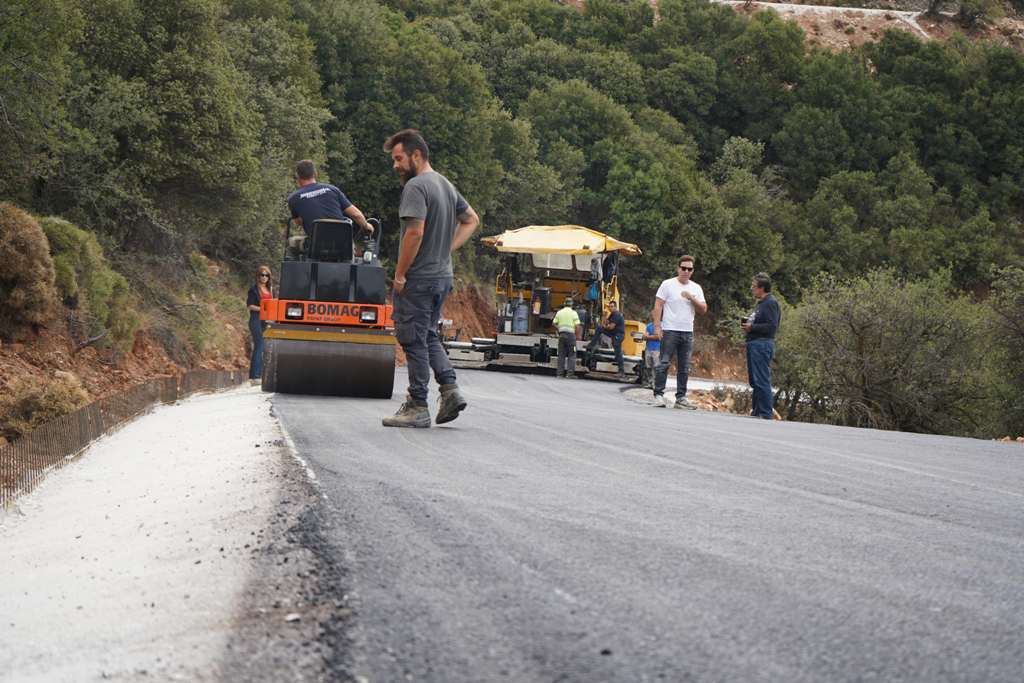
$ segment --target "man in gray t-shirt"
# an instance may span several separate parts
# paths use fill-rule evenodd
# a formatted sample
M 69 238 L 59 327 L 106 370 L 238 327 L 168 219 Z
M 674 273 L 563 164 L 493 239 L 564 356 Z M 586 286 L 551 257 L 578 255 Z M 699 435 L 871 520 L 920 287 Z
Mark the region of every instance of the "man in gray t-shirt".
M 456 383 L 456 376 L 439 338 L 437 327 L 445 300 L 452 289 L 451 253 L 467 241 L 479 224 L 478 216 L 450 182 L 430 167 L 428 146 L 418 131 L 407 129 L 394 134 L 384 145 L 404 186 L 399 211 L 402 226 L 398 259 L 393 284 L 393 314 L 397 339 L 405 351 L 409 377 L 408 398 L 395 415 L 381 420 L 384 426 L 409 427 L 430 427 L 430 417 L 427 400 L 431 369 L 440 387 L 441 398 L 436 417 L 437 424 L 453 421 L 467 405 Z
M 451 259 L 452 243 L 459 216 L 464 215 L 470 208 L 467 202 L 451 183 L 442 175 L 434 171 L 421 172 L 406 182 L 402 194 L 399 210 L 402 226 L 402 242 L 404 242 L 409 224 L 422 221 L 424 225 L 422 241 L 412 263 L 405 272 L 405 278 L 418 279 L 451 277 L 453 273 Z

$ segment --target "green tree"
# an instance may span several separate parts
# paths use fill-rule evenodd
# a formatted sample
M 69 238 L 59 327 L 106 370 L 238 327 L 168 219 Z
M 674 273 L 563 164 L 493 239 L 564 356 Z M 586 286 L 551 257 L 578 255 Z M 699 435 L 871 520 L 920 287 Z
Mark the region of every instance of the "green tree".
M 978 435 L 989 389 L 979 362 L 984 318 L 980 309 L 950 289 L 949 282 L 940 275 L 919 282 L 904 282 L 890 271 L 877 271 L 849 280 L 819 279 L 786 320 L 787 334 L 780 342 L 808 395 L 821 398 L 826 420 L 839 424 L 920 432 L 968 435 Z
M 547 150 L 556 140 L 560 139 L 575 147 L 586 150 L 604 140 L 624 138 L 636 132 L 636 127 L 626 109 L 582 80 L 573 80 L 563 83 L 555 83 L 545 89 L 532 92 L 520 110 L 520 116 L 530 120 L 539 138 L 542 150 Z
M 706 122 L 718 95 L 718 67 L 713 58 L 687 47 L 663 50 L 659 58 L 668 61 L 662 68 L 650 69 L 645 80 L 649 103 L 667 112 L 687 125 L 702 141 L 702 148 L 711 147 L 713 134 L 710 127 Z
M 87 27 L 74 47 L 79 58 L 69 96 L 69 115 L 78 133 L 69 144 L 60 172 L 46 187 L 40 205 L 49 213 L 61 214 L 99 230 L 126 247 L 183 254 L 187 244 L 202 243 L 218 231 L 240 229 L 236 222 L 258 187 L 258 117 L 250 108 L 244 79 L 234 64 L 220 32 L 224 6 L 216 0 L 173 0 L 156 4 L 129 0 L 100 0 L 81 6 Z
M 966 26 L 971 27 L 976 27 L 985 23 L 1003 16 L 1001 4 L 998 0 L 962 0 L 960 4 L 960 9 L 958 15 L 959 20 Z
M 295 161 L 306 158 L 324 160 L 327 150 L 323 127 L 332 118 L 321 99 L 319 78 L 313 58 L 313 46 L 302 26 L 294 22 L 278 7 L 268 3 L 266 7 L 240 3 L 235 5 L 223 31 L 224 39 L 245 88 L 251 112 L 258 117 L 258 146 L 255 153 L 259 166 L 248 201 L 242 212 L 234 217 L 238 227 L 218 230 L 209 236 L 208 249 L 214 255 L 231 257 L 245 264 L 278 256 L 280 248 L 282 200 L 293 186 L 292 171 Z
M 842 136 L 848 140 L 846 147 L 837 155 L 845 161 L 842 170 L 877 170 L 896 152 L 900 127 L 894 122 L 878 80 L 872 76 L 870 63 L 863 54 L 852 52 L 839 53 L 817 52 L 804 64 L 795 96 L 799 104 L 824 113 L 831 119 L 829 125 L 842 130 Z M 812 190 L 818 183 L 811 181 Z M 790 136 L 795 131 L 789 126 Z M 793 109 L 787 117 L 793 115 Z
M 787 231 L 785 243 L 786 254 L 794 257 L 786 263 L 790 278 L 807 284 L 819 272 L 831 272 L 840 278 L 867 271 L 878 259 L 878 255 L 885 252 L 885 241 L 878 228 L 870 220 L 874 207 L 883 196 L 875 175 L 869 172 L 842 171 L 824 180 L 816 193 L 804 206 L 807 220 Z
M 593 39 L 600 45 L 624 45 L 631 41 L 654 23 L 654 10 L 648 0 L 588 0 L 584 6 L 582 21 L 580 21 L 579 35 Z
M 772 146 L 780 161 L 791 184 L 798 196 L 808 196 L 813 193 L 821 179 L 850 166 L 851 148 L 849 137 L 842 125 L 837 114 L 805 105 L 798 105 L 786 114 L 780 130 L 772 137 Z
M 63 150 L 67 123 L 63 96 L 69 77 L 70 46 L 81 30 L 81 21 L 73 3 L 68 0 L 10 0 L 0 5 L 0 198 L 7 198 L 27 204 L 31 199 L 33 179 L 49 178 L 57 170 Z
M 714 109 L 714 115 L 720 119 L 726 129 L 750 139 L 760 140 L 767 139 L 777 128 L 790 105 L 794 85 L 798 83 L 805 54 L 804 34 L 797 24 L 783 20 L 773 12 L 758 12 L 746 23 L 743 32 L 724 43 L 718 56 L 719 66 L 718 90 L 720 94 Z
M 719 156 L 710 167 L 710 172 L 714 180 L 719 183 L 725 182 L 734 173 L 738 171 L 744 171 L 754 174 L 758 173 L 763 167 L 765 144 L 738 137 L 733 137 L 726 141 Z
M 992 311 L 988 331 L 994 346 L 995 368 L 993 383 L 997 387 L 994 427 L 996 433 L 1021 435 L 1024 418 L 1024 269 L 1017 267 L 1008 267 L 997 272 L 993 285 L 993 295 L 988 303 Z

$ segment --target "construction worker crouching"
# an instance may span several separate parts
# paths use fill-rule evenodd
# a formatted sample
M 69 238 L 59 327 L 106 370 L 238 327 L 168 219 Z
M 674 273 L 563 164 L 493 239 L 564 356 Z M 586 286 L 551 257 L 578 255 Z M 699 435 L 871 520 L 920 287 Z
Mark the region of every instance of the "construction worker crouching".
M 582 335 L 581 321 L 578 314 L 573 308 L 573 302 L 572 298 L 566 298 L 563 306 L 555 315 L 552 322 L 558 333 L 558 347 L 556 371 L 556 376 L 570 378 L 575 377 L 576 349 L 576 339 Z
M 608 301 L 609 316 L 603 323 L 598 321 L 595 326 L 594 336 L 588 345 L 588 351 L 591 355 L 597 350 L 603 337 L 607 336 L 611 340 L 618 372 L 617 379 L 621 380 L 625 378 L 624 369 L 624 360 L 622 345 L 625 335 L 625 320 L 622 314 L 618 309 L 616 301 Z

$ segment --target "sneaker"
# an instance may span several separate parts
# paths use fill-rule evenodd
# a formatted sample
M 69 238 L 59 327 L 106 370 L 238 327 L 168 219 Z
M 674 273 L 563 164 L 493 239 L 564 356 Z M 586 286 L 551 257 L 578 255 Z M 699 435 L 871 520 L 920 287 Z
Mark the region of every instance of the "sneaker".
M 412 398 L 407 396 L 406 400 L 393 417 L 387 417 L 382 419 L 382 425 L 388 427 L 401 427 L 424 428 L 430 427 L 430 418 L 428 406 L 425 401 L 417 401 Z
M 622 380 L 626 380 L 627 375 L 621 372 L 616 374 L 616 379 L 622 381 Z
M 677 399 L 674 404 L 674 408 L 678 409 L 691 410 L 695 410 L 698 408 L 690 403 L 684 398 L 680 399 Z
M 666 406 L 664 399 L 662 394 L 654 394 L 653 399 L 653 407 L 665 408 Z
M 456 419 L 461 411 L 467 407 L 467 402 L 460 392 L 457 383 L 440 385 L 440 394 L 438 410 L 435 420 L 436 424 L 441 424 L 449 422 Z

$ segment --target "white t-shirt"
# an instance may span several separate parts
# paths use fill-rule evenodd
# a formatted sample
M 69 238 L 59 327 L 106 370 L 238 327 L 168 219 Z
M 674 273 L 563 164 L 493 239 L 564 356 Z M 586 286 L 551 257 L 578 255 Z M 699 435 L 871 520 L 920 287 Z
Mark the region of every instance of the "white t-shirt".
M 655 296 L 664 302 L 662 314 L 661 329 L 666 330 L 692 332 L 694 328 L 695 309 L 693 303 L 681 295 L 685 291 L 692 295 L 700 302 L 706 303 L 703 291 L 700 285 L 692 281 L 683 286 L 676 276 L 662 282 Z

